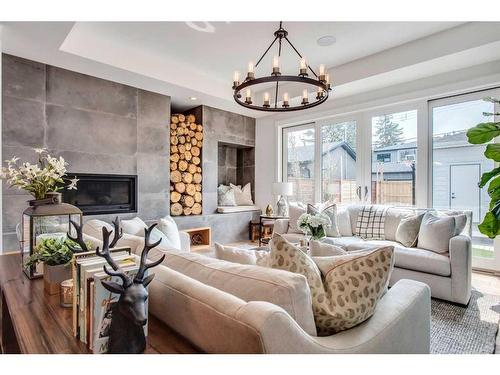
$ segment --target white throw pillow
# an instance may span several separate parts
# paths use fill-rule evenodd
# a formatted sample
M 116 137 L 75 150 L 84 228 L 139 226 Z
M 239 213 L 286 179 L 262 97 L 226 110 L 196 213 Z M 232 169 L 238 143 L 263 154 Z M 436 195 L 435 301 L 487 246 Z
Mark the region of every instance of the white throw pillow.
M 231 184 L 230 185 L 231 189 L 234 191 L 235 201 L 236 201 L 236 205 L 241 206 L 249 206 L 253 205 L 253 203 L 251 193 L 251 185 L 252 184 L 248 183 L 242 188 L 240 188 L 242 187 Z
M 307 212 L 310 214 L 317 215 L 321 213 L 327 215 L 330 220 L 331 225 L 325 228 L 325 233 L 327 237 L 341 237 L 339 230 L 337 222 L 337 207 L 335 203 L 328 202 L 321 204 L 317 205 L 307 204 Z
M 144 237 L 144 229 L 147 229 L 148 227 L 146 223 L 138 217 L 136 217 L 130 220 L 123 220 L 120 222 L 123 232 L 126 233 L 137 236 L 142 237 Z
M 345 207 L 338 207 L 337 210 L 337 223 L 340 235 L 343 236 L 349 236 L 349 237 L 353 235 L 352 230 L 349 212 L 347 208 Z
M 439 253 L 445 253 L 449 251 L 449 241 L 455 234 L 455 218 L 452 216 L 445 216 L 439 217 L 429 212 L 426 212 L 422 220 L 418 237 L 418 247 L 424 249 Z
M 112 225 L 101 220 L 95 219 L 94 219 L 87 221 L 84 225 L 83 232 L 89 236 L 90 236 L 98 240 L 102 241 L 102 227 L 107 227 L 108 231 L 112 231 L 114 229 Z
M 164 245 L 172 247 L 176 249 L 181 249 L 181 242 L 178 228 L 176 223 L 171 216 L 167 216 L 160 219 L 158 223 L 157 229 L 166 236 L 162 242 L 163 246 Z
M 228 186 L 222 185 L 221 185 L 217 188 L 218 198 L 218 206 L 236 206 L 235 194 L 233 189 Z
M 215 257 L 218 259 L 223 260 L 234 263 L 250 265 L 267 266 L 269 257 L 269 252 L 265 250 L 245 249 L 240 248 L 231 246 L 225 246 L 215 242 Z
M 310 256 L 315 257 L 335 256 L 347 254 L 347 251 L 338 246 L 318 241 L 312 240 L 310 243 Z
M 299 204 L 297 203 L 290 203 L 289 208 L 289 224 L 287 233 L 298 233 L 302 234 L 304 232 L 303 231 L 299 229 L 297 222 L 299 218 L 302 214 L 306 213 L 307 209 Z

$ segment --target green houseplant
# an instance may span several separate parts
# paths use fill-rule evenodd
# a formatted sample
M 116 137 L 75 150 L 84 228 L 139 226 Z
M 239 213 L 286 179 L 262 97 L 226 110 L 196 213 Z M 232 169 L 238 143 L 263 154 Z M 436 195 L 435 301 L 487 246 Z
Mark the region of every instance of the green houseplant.
M 27 265 L 32 266 L 42 262 L 44 266 L 44 289 L 49 294 L 58 294 L 60 283 L 65 280 L 71 278 L 71 272 L 70 263 L 73 257 L 73 253 L 71 247 L 78 248 L 78 243 L 64 237 L 48 237 L 41 239 L 35 248 L 35 250 L 28 260 Z M 91 244 L 89 242 L 86 247 L 91 248 Z
M 490 171 L 483 173 L 478 184 L 481 189 L 488 185 L 487 191 L 491 199 L 489 209 L 482 222 L 477 226 L 481 233 L 482 233 L 490 238 L 494 238 L 500 234 L 500 167 L 497 166 Z M 500 122 L 483 122 L 468 130 L 467 135 L 469 143 L 474 144 L 484 144 L 493 140 L 500 135 Z M 484 154 L 488 159 L 492 160 L 496 163 L 500 162 L 500 143 L 488 143 Z M 483 100 L 500 105 L 500 100 L 492 97 L 488 97 Z M 500 113 L 492 113 L 484 112 L 483 115 L 487 117 L 500 115 Z

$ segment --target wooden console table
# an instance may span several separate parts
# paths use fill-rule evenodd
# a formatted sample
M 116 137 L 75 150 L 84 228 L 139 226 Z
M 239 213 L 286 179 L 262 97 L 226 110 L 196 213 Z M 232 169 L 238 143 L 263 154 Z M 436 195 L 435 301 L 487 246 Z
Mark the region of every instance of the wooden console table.
M 59 306 L 59 295 L 50 296 L 43 292 L 43 279 L 30 280 L 25 277 L 21 269 L 19 254 L 0 255 L 0 347 L 2 353 L 53 354 L 67 353 L 86 354 L 90 353 L 89 348 L 72 335 L 72 313 L 71 308 L 64 308 Z M 156 354 L 163 353 L 179 354 L 188 353 L 197 353 L 197 351 L 191 344 L 153 316 L 150 314 L 146 353 Z

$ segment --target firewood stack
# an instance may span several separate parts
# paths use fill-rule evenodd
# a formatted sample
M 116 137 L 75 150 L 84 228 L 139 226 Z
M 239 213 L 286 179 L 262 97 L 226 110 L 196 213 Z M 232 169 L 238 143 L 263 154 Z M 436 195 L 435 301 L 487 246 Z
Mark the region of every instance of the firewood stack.
M 171 116 L 170 135 L 170 195 L 171 205 L 170 210 L 172 216 L 187 215 L 198 215 L 202 213 L 202 178 L 201 155 L 203 140 L 203 126 L 200 124 L 196 124 L 196 119 L 194 115 L 175 114 Z

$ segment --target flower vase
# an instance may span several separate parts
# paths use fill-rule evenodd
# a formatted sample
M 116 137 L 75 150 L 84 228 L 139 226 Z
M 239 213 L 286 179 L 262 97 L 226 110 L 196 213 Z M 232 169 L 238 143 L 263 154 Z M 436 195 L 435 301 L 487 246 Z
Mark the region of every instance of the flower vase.
M 66 264 L 51 266 L 44 263 L 44 271 L 43 275 L 44 283 L 44 289 L 47 294 L 52 295 L 60 293 L 60 285 L 62 281 L 66 280 L 71 278 L 71 269 L 70 264 Z

